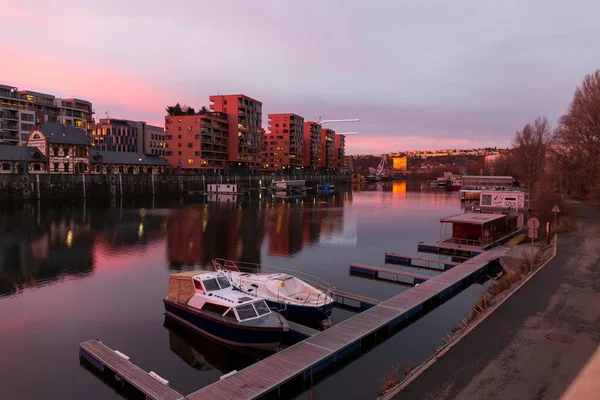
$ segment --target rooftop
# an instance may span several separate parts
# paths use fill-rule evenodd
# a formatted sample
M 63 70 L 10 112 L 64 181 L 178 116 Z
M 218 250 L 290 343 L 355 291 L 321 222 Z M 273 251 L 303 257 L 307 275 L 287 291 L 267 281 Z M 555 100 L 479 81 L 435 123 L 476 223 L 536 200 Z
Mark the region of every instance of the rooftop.
M 506 216 L 502 214 L 494 214 L 472 213 L 466 213 L 457 215 L 440 219 L 440 223 L 461 223 L 475 225 L 480 225 L 497 220 L 506 218 Z
M 66 126 L 56 122 L 48 122 L 41 125 L 39 129 L 48 139 L 51 144 L 62 144 L 85 145 L 89 146 L 91 145 L 88 139 L 85 131 L 79 128 L 69 125 Z
M 476 179 L 495 180 L 513 180 L 515 179 L 511 176 L 489 176 L 469 175 L 464 175 L 463 174 L 462 179 Z
M 19 146 L 4 145 L 0 145 L 0 161 L 47 161 L 47 158 L 41 153 L 37 147 Z
M 159 156 L 142 154 L 143 153 L 131 152 L 103 151 L 92 150 L 91 159 L 94 164 L 115 164 L 138 165 L 168 166 L 168 162 L 163 158 Z

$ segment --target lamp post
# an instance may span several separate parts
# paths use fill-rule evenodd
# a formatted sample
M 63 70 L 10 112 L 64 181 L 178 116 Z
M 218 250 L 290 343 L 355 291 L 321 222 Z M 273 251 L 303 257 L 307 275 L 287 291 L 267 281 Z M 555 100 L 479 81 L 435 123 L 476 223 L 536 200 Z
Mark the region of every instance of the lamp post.
M 142 158 L 140 158 L 138 159 L 139 163 L 138 170 L 138 174 L 142 173 L 141 172 L 142 167 L 141 166 Z

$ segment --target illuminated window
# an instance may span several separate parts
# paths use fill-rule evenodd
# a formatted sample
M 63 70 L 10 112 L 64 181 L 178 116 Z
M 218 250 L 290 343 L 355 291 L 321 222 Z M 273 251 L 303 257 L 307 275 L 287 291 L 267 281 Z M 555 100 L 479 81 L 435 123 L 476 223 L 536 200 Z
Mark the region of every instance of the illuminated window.
M 187 128 L 190 133 L 192 130 L 192 126 L 188 126 Z
M 193 161 L 193 159 L 188 159 L 188 163 L 189 165 L 193 164 L 194 159 Z

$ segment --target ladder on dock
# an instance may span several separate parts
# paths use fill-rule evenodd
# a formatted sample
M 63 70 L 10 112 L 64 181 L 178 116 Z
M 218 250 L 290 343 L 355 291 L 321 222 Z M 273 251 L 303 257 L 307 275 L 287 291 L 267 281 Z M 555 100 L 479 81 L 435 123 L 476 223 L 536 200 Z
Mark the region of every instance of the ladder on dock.
M 379 267 L 375 267 L 362 264 L 350 264 L 349 269 L 351 275 L 354 275 L 366 277 L 373 279 L 378 279 L 402 284 L 415 285 L 423 283 L 431 278 L 430 276 L 422 275 L 404 271 Z M 380 274 L 387 274 L 392 276 L 392 279 L 381 277 Z M 408 278 L 408 281 L 399 279 L 402 278 Z

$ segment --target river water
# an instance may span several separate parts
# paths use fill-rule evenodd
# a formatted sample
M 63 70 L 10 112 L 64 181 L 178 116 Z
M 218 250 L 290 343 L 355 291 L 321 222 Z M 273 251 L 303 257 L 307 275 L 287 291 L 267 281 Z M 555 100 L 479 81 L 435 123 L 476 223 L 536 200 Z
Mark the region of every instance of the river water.
M 255 354 L 230 350 L 165 321 L 162 299 L 167 295 L 168 273 L 210 267 L 212 258 L 219 257 L 285 268 L 314 275 L 343 290 L 379 299 L 387 299 L 410 287 L 348 276 L 348 264 L 355 263 L 383 266 L 385 252 L 416 254 L 418 241 L 435 242 L 439 236 L 439 218 L 462 212 L 457 195 L 428 191 L 423 184 L 400 181 L 368 186 L 364 191 L 339 190 L 333 195 L 316 195 L 288 200 L 266 196 L 241 202 L 213 203 L 198 199 L 143 199 L 102 204 L 31 204 L 14 209 L 0 211 L 0 399 L 58 398 L 63 399 L 104 399 L 121 397 L 79 364 L 77 344 L 97 337 L 110 347 L 124 352 L 143 369 L 155 371 L 170 381 L 173 388 L 187 394 L 219 379 L 222 374 L 248 365 L 258 358 Z M 443 335 L 474 303 L 486 286 L 474 285 L 314 388 L 318 398 L 373 398 L 377 392 L 383 372 L 395 364 L 403 371 L 407 365 L 417 365 L 433 353 Z M 334 323 L 352 316 L 352 312 L 334 309 Z

